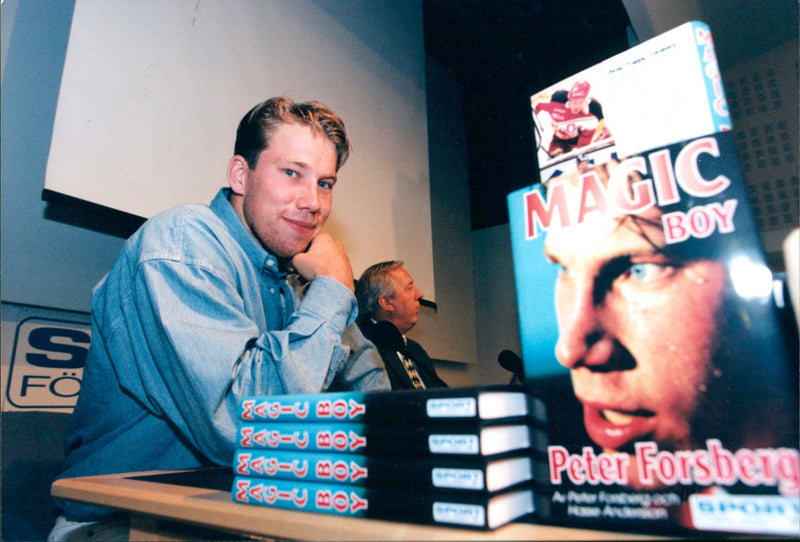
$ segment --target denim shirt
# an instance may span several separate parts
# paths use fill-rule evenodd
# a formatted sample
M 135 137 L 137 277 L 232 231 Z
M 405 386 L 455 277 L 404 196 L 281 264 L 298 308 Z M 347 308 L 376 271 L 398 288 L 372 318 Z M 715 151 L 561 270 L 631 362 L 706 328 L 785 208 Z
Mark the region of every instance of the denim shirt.
M 248 394 L 320 393 L 330 388 L 364 390 L 391 388 L 378 352 L 354 324 L 358 306 L 352 292 L 338 281 L 324 276 L 315 277 L 300 300 L 276 261 L 247 231 L 228 200 L 229 189 L 221 189 L 210 205 L 182 205 L 151 218 L 127 241 L 111 270 L 94 290 L 92 301 L 92 341 L 86 362 L 80 395 L 68 428 L 66 468 L 60 477 L 161 469 L 189 468 L 211 463 L 230 465 L 234 456 L 238 401 Z M 63 502 L 70 520 L 89 520 L 103 515 L 96 508 Z

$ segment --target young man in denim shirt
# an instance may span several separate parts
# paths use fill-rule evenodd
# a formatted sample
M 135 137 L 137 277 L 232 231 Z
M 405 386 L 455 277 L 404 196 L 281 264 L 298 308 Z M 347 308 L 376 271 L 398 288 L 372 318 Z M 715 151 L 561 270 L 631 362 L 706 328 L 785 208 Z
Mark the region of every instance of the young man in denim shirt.
M 210 205 L 182 205 L 152 218 L 128 240 L 109 273 L 94 290 L 92 306 L 93 339 L 86 363 L 81 392 L 68 429 L 65 469 L 60 478 L 119 472 L 189 468 L 211 464 L 232 464 L 239 399 L 250 394 L 322 393 L 330 388 L 364 390 L 391 388 L 379 355 L 354 324 L 357 311 L 352 270 L 343 246 L 320 231 L 330 213 L 337 172 L 348 158 L 350 145 L 341 119 L 319 102 L 297 104 L 285 98 L 273 98 L 253 108 L 239 123 L 234 152 L 227 171 L 229 187 L 221 189 Z M 109 510 L 64 501 L 64 514 L 50 538 L 86 536 L 85 522 L 108 519 Z M 291 285 L 298 282 L 309 283 L 302 296 Z M 102 523 L 91 527 L 98 536 L 113 536 L 108 532 L 99 535 Z

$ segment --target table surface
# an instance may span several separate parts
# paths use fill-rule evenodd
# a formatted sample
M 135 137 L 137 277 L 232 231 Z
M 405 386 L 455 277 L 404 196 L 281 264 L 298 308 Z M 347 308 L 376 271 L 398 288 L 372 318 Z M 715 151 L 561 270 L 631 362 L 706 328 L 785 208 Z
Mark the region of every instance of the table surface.
M 229 491 L 164 482 L 165 475 L 179 475 L 192 471 L 158 471 L 60 479 L 53 483 L 51 492 L 54 497 L 100 505 L 154 518 L 178 521 L 240 535 L 284 539 L 307 540 L 543 540 L 567 539 L 572 540 L 612 540 L 659 538 L 638 533 L 626 533 L 555 526 L 522 522 L 509 524 L 492 531 L 485 531 L 395 522 L 280 509 L 234 502 Z

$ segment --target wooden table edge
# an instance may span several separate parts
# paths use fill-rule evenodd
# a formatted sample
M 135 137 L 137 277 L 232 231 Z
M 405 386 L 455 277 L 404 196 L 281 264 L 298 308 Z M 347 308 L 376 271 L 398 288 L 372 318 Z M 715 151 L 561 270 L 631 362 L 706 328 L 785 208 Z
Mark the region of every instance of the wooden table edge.
M 373 540 L 507 540 L 557 539 L 584 540 L 661 539 L 657 536 L 527 523 L 512 523 L 491 531 L 487 531 L 386 521 L 374 519 L 352 518 L 320 513 L 287 510 L 233 502 L 230 492 L 140 480 L 133 478 L 182 471 L 148 471 L 135 473 L 115 474 L 60 479 L 51 484 L 52 497 L 114 508 L 132 513 L 179 521 L 247 536 L 263 536 L 293 539 L 342 541 Z

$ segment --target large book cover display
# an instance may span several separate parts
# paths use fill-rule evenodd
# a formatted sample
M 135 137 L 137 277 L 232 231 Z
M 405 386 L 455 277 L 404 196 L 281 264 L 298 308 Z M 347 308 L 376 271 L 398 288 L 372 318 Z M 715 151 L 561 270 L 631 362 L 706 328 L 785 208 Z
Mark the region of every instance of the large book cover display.
M 545 476 L 546 416 L 543 403 L 519 386 L 485 386 L 468 388 L 386 392 L 348 392 L 244 398 L 240 405 L 232 493 L 235 502 L 348 516 L 486 529 L 492 529 L 534 512 L 533 478 Z
M 706 25 L 692 21 L 532 95 L 531 104 L 540 182 L 509 194 L 508 205 L 526 387 L 545 400 L 549 419 L 548 476 L 536 481 L 538 519 L 574 524 L 691 529 L 797 536 L 800 531 L 797 352 L 789 348 L 776 319 L 766 263 L 747 199 L 711 35 Z

